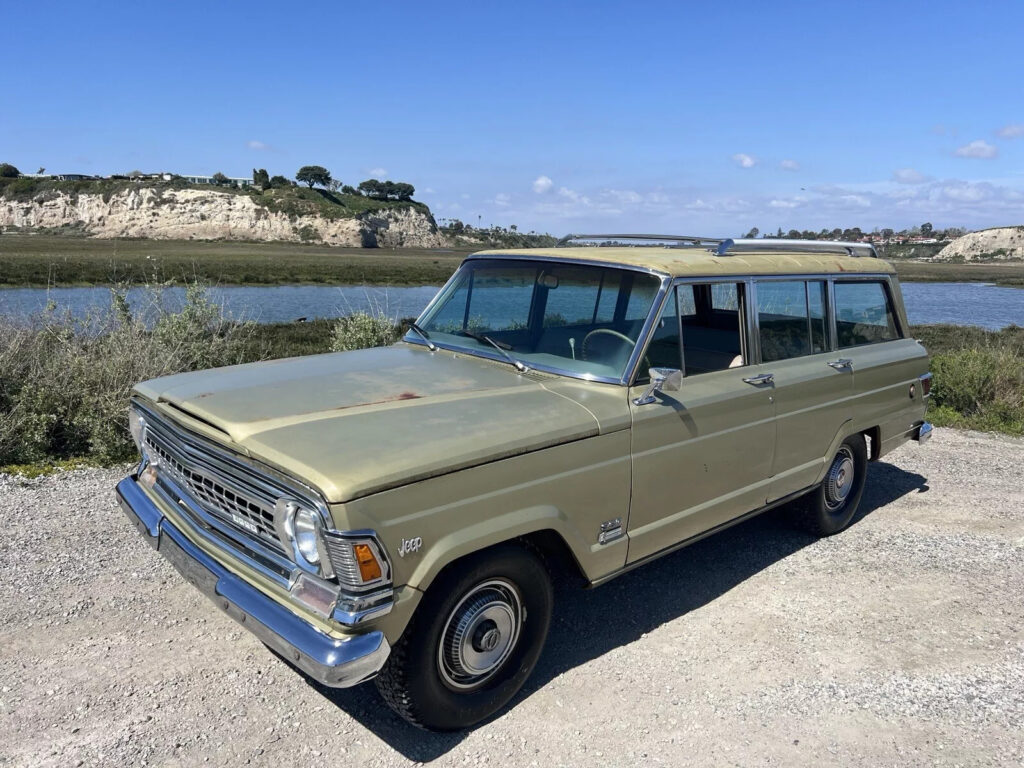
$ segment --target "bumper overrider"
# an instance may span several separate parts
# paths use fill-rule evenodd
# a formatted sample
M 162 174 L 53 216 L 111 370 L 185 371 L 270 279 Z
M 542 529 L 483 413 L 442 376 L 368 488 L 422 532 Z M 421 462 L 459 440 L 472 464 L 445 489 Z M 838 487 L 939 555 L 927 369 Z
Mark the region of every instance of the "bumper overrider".
M 229 571 L 197 546 L 169 519 L 140 487 L 133 476 L 120 481 L 116 490 L 120 507 L 142 534 L 145 540 L 172 563 L 180 573 L 233 619 L 241 624 L 263 642 L 321 684 L 332 687 L 349 687 L 374 677 L 388 658 L 390 647 L 382 631 L 371 631 L 341 639 L 326 634 Z

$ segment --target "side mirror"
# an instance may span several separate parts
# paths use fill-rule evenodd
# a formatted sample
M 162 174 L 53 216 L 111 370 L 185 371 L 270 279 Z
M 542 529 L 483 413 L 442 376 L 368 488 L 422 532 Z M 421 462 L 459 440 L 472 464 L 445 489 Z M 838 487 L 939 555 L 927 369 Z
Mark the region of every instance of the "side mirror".
M 683 377 L 682 371 L 678 369 L 666 368 L 649 368 L 650 384 L 643 394 L 634 400 L 634 405 L 644 405 L 656 402 L 655 393 L 660 391 L 673 392 L 681 389 Z

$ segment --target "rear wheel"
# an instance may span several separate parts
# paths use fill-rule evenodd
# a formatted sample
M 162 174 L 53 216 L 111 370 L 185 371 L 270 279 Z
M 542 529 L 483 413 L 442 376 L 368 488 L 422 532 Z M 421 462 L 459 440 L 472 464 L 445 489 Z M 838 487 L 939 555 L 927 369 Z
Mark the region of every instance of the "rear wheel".
M 864 437 L 858 433 L 847 438 L 838 449 L 818 489 L 808 494 L 797 502 L 800 523 L 809 532 L 818 536 L 827 536 L 840 532 L 848 526 L 855 515 L 864 491 L 867 471 L 867 452 Z
M 428 590 L 407 629 L 394 648 L 376 682 L 381 695 L 398 714 L 415 725 L 434 730 L 455 730 L 468 727 L 494 714 L 518 692 L 536 664 L 548 632 L 553 602 L 551 583 L 543 563 L 533 551 L 514 545 L 503 545 L 472 556 L 441 575 Z

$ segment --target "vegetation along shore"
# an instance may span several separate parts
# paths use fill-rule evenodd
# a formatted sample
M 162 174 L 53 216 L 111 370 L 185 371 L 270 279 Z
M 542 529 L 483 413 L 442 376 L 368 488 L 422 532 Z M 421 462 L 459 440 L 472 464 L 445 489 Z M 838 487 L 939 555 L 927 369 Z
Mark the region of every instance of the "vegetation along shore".
M 463 241 L 451 248 L 380 248 L 342 247 L 295 243 L 126 239 L 99 239 L 43 234 L 0 234 L 0 287 L 33 287 L 138 284 L 155 280 L 202 281 L 221 284 L 248 285 L 303 284 L 437 285 L 444 282 L 468 253 L 490 247 L 524 247 L 534 243 L 509 228 L 471 229 L 473 243 Z M 1024 287 L 1024 262 L 947 263 L 914 261 L 896 252 L 884 254 L 893 262 L 902 280 L 925 282 L 989 282 L 1005 286 Z
M 398 338 L 403 322 L 401 318 L 361 314 L 330 320 L 274 325 L 229 322 L 200 284 L 188 287 L 186 305 L 179 311 L 160 310 L 159 289 L 154 289 L 149 323 L 132 314 L 123 296 L 113 291 L 110 307 L 82 321 L 56 310 L 19 322 L 0 320 L 0 471 L 38 472 L 70 463 L 107 464 L 128 460 L 134 454 L 126 423 L 128 395 L 134 382 L 181 371 L 387 344 Z M 1012 326 L 996 333 L 976 328 L 936 325 L 912 327 L 912 333 L 930 350 L 935 381 L 928 418 L 936 424 L 1024 435 L 1024 328 Z

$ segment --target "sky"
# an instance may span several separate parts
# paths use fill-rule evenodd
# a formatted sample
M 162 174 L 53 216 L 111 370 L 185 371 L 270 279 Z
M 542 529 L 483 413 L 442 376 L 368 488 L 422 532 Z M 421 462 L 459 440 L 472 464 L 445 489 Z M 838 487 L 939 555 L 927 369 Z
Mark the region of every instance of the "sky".
M 560 234 L 601 231 L 738 236 L 749 230 L 910 227 L 928 221 L 938 228 L 1024 224 L 1024 2 L 874 2 L 600 2 L 311 2 L 122 2 L 28 3 L 0 0 L 6 42 L 0 47 L 0 158 L 26 172 L 122 173 L 131 170 L 248 176 L 256 166 L 291 178 L 302 164 L 323 165 L 345 184 L 373 177 L 410 182 L 437 217 Z

